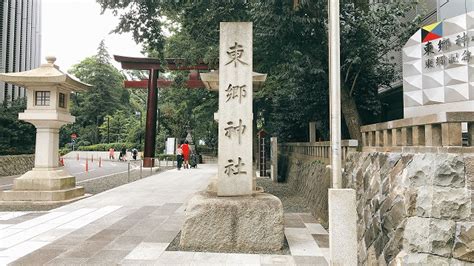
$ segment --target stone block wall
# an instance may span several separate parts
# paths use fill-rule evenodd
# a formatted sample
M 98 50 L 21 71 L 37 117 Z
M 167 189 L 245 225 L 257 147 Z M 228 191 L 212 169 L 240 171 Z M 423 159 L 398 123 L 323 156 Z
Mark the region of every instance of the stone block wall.
M 343 177 L 344 187 L 355 188 L 357 195 L 358 232 L 358 257 L 360 265 L 411 264 L 424 264 L 433 265 L 462 264 L 474 261 L 474 224 L 471 219 L 471 181 L 474 177 L 474 155 L 442 154 L 409 154 L 372 152 L 374 153 L 351 153 L 347 159 Z
M 291 157 L 284 154 L 280 154 L 278 163 L 279 165 L 279 175 L 286 177 L 286 180 L 295 193 L 302 195 L 307 201 L 313 215 L 318 218 L 321 224 L 327 227 L 328 221 L 328 189 L 330 185 L 330 174 L 325 164 L 309 156 L 293 154 Z
M 21 175 L 32 169 L 34 166 L 34 154 L 28 154 L 26 155 L 18 155 L 0 156 L 0 177 L 3 176 Z

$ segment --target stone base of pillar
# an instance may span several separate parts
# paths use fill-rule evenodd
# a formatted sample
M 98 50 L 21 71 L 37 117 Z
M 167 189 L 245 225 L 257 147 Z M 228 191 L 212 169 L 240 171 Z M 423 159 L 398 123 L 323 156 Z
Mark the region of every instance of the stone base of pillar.
M 332 265 L 357 265 L 357 224 L 356 201 L 356 194 L 354 189 L 329 189 L 328 198 L 329 220 L 330 263 Z
M 28 206 L 59 206 L 85 197 L 84 187 L 76 186 L 75 177 L 68 173 L 62 168 L 34 168 L 20 177 L 15 179 L 12 190 L 4 191 L 0 191 L 0 206 L 15 206 L 19 207 L 23 205 Z
M 276 197 L 270 194 L 264 193 L 257 193 L 251 196 L 225 197 L 218 197 L 215 193 L 201 192 L 193 196 L 187 204 L 185 222 L 181 232 L 180 247 L 185 250 L 227 252 L 252 252 L 275 251 L 282 249 L 284 241 L 284 230 L 283 209 L 281 201 Z

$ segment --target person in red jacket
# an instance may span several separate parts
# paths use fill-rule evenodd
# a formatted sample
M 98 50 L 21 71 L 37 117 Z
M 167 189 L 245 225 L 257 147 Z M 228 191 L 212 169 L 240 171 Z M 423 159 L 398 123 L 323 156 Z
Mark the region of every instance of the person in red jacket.
M 189 162 L 190 150 L 187 139 L 181 146 L 182 151 L 183 155 L 184 162 L 183 167 L 184 169 L 188 169 L 189 167 Z

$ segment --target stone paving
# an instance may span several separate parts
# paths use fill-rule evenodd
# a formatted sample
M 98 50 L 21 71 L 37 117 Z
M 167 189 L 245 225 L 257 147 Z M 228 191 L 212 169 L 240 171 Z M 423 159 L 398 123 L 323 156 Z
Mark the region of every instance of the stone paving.
M 195 192 L 205 189 L 211 176 L 215 175 L 217 169 L 216 165 L 200 165 L 198 169 L 182 170 L 171 170 L 125 185 L 110 190 L 71 204 L 46 212 L 0 212 L 0 265 L 129 265 L 315 265 L 327 265 L 329 253 L 327 232 L 309 213 L 285 213 L 285 232 L 291 255 L 221 253 L 165 251 L 170 242 L 175 238 L 184 222 L 184 204 Z

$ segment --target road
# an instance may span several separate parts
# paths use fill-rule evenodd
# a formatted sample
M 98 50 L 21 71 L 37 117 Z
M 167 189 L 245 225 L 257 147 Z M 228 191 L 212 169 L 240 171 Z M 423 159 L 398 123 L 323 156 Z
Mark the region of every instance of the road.
M 130 169 L 138 169 L 141 161 L 129 161 L 125 162 L 117 161 L 111 161 L 107 160 L 101 161 L 101 167 L 99 167 L 99 162 L 97 159 L 93 161 L 89 160 L 87 161 L 88 167 L 88 171 L 86 171 L 86 160 L 82 159 L 78 160 L 71 158 L 65 158 L 64 163 L 66 170 L 72 175 L 76 177 L 76 182 L 80 182 L 80 181 L 98 177 L 112 174 L 124 172 L 128 171 L 129 165 L 130 162 Z M 11 176 L 9 177 L 0 177 L 0 190 L 7 190 L 12 188 L 13 183 L 13 179 L 20 176 Z

